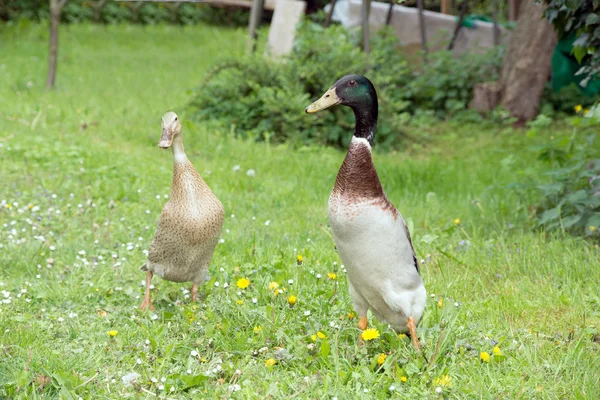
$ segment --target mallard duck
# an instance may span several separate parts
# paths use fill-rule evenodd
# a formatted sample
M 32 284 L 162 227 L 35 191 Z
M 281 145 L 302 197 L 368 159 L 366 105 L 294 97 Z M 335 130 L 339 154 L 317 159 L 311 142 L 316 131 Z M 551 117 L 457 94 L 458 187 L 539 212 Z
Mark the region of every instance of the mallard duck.
M 419 346 L 415 329 L 423 314 L 426 301 L 426 291 L 420 275 L 419 267 L 408 229 L 401 215 L 385 194 L 374 165 L 371 152 L 378 119 L 378 103 L 376 91 L 373 85 L 366 77 L 359 75 L 347 75 L 340 79 L 319 99 L 306 108 L 306 113 L 315 113 L 334 105 L 340 104 L 350 107 L 355 115 L 355 130 L 345 158 L 338 173 L 328 204 L 329 221 L 338 253 L 347 270 L 350 294 L 359 319 L 359 327 L 362 331 L 368 327 L 367 310 L 371 310 L 378 320 L 385 321 L 398 332 L 409 332 L 417 351 Z
M 140 269 L 146 272 L 146 289 L 144 299 L 140 307 L 141 309 L 153 308 L 150 298 L 150 284 L 154 273 L 166 280 L 177 282 L 192 282 L 192 301 L 196 301 L 199 284 L 203 283 L 222 228 L 224 217 L 224 209 L 221 203 L 201 177 L 185 154 L 181 132 L 182 126 L 175 112 L 168 112 L 162 116 L 162 133 L 158 146 L 163 149 L 172 148 L 174 160 L 173 178 L 170 196 L 160 215 L 155 235 L 149 249 L 147 262 Z

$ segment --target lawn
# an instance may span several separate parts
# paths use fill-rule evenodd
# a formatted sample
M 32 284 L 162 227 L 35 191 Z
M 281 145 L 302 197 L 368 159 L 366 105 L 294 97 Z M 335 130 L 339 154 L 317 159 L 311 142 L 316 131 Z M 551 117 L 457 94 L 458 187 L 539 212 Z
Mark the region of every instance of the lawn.
M 46 28 L 35 26 L 0 30 L 0 348 L 0 398 L 62 398 L 66 399 L 177 398 L 478 398 L 595 399 L 600 393 L 600 344 L 592 339 L 600 333 L 600 250 L 592 242 L 534 231 L 529 209 L 540 197 L 535 191 L 518 192 L 506 186 L 514 182 L 547 181 L 545 167 L 530 148 L 548 139 L 571 136 L 571 130 L 560 127 L 534 135 L 502 126 L 463 126 L 449 122 L 425 129 L 419 144 L 406 145 L 402 153 L 375 153 L 375 162 L 388 197 L 400 209 L 411 230 L 430 300 L 418 330 L 424 354 L 416 353 L 407 338 L 397 335 L 372 317 L 369 324 L 382 334 L 377 340 L 360 341 L 344 274 L 327 223 L 327 200 L 344 152 L 318 147 L 296 149 L 234 139 L 227 128 L 187 121 L 186 106 L 194 88 L 219 55 L 244 53 L 246 31 L 211 27 L 164 27 L 71 25 L 63 26 L 56 91 L 44 91 L 47 45 Z M 142 266 L 159 213 L 171 189 L 172 153 L 157 148 L 162 113 L 174 109 L 185 122 L 183 134 L 188 156 L 224 205 L 227 217 L 200 303 L 190 303 L 189 286 L 153 279 L 154 313 L 138 310 L 144 290 Z M 242 277 L 251 282 L 245 290 L 235 285 Z

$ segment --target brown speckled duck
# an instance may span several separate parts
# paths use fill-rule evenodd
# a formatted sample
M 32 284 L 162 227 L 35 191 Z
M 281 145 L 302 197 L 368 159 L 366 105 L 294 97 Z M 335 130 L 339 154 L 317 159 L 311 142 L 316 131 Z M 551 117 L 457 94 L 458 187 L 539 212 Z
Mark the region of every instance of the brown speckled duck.
M 154 273 L 166 280 L 177 282 L 193 282 L 192 291 L 192 301 L 196 301 L 199 284 L 203 283 L 222 228 L 224 217 L 224 209 L 221 203 L 201 177 L 185 154 L 181 132 L 183 128 L 175 112 L 168 112 L 162 116 L 162 135 L 158 145 L 162 149 L 172 148 L 174 159 L 173 179 L 169 201 L 165 205 L 160 216 L 155 236 L 150 246 L 147 261 L 140 269 L 146 272 L 146 289 L 144 299 L 140 307 L 142 309 L 153 308 L 150 296 L 150 284 Z
M 378 116 L 378 101 L 374 86 L 366 77 L 359 75 L 347 75 L 340 79 L 322 97 L 307 108 L 306 113 L 313 113 L 337 104 L 348 106 L 354 111 L 356 121 L 355 130 L 347 154 L 339 171 L 328 204 L 329 220 L 339 256 L 347 268 L 349 291 L 359 318 L 359 328 L 363 330 L 367 327 L 367 310 L 371 310 L 378 319 L 388 323 L 398 332 L 410 332 L 415 348 L 419 349 L 416 328 L 423 314 L 426 301 L 426 291 L 420 275 L 419 267 L 408 229 L 400 213 L 386 197 L 374 165 L 371 152 Z

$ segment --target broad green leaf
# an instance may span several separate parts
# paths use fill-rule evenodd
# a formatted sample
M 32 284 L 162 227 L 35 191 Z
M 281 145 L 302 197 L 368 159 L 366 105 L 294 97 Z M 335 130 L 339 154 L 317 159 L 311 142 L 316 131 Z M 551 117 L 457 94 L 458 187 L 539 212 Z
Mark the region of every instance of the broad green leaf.
M 325 358 L 329 355 L 330 351 L 330 346 L 328 342 L 327 338 L 323 338 L 321 342 L 320 351 L 321 356 Z
M 437 235 L 430 234 L 426 234 L 421 237 L 421 242 L 424 243 L 430 244 L 434 242 L 438 237 Z
M 600 24 L 600 16 L 597 14 L 588 14 L 586 18 L 586 25 Z
M 558 219 L 560 216 L 560 209 L 561 208 L 557 207 L 552 209 L 544 211 L 540 218 L 539 225 L 543 225 L 551 221 Z
M 581 64 L 581 62 L 583 59 L 583 58 L 587 53 L 587 47 L 585 47 L 577 46 L 573 48 L 573 53 L 578 63 Z
M 574 215 L 576 216 L 571 216 L 564 218 L 562 222 L 565 229 L 567 229 L 574 225 L 581 220 L 582 216 L 580 215 Z

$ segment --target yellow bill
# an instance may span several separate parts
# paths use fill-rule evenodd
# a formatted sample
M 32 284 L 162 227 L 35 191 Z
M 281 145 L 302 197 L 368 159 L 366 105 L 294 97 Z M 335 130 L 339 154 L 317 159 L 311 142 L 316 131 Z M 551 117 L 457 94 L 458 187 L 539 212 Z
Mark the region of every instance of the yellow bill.
M 315 113 L 322 110 L 334 105 L 338 104 L 342 101 L 337 95 L 334 87 L 330 88 L 321 98 L 314 102 L 306 108 L 305 113 Z

